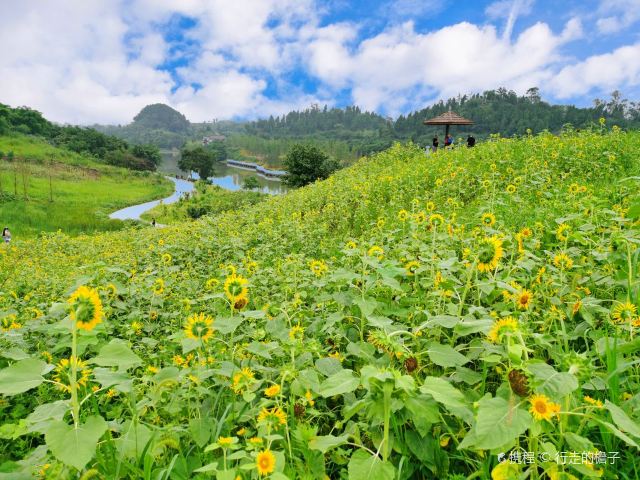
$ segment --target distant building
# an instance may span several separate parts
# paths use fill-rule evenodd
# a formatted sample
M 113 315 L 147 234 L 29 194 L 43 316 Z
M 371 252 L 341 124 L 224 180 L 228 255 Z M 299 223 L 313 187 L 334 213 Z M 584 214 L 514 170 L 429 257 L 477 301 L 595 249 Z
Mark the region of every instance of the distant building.
M 202 142 L 203 145 L 206 145 L 210 143 L 217 142 L 221 142 L 225 140 L 227 138 L 223 135 L 210 135 L 212 136 L 207 136 L 203 137 Z

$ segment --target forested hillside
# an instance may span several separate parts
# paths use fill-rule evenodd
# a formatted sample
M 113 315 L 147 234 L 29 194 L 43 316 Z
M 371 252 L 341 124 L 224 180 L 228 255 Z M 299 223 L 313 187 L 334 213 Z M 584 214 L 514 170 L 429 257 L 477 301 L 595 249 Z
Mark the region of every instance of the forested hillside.
M 160 160 L 160 154 L 157 147 L 150 145 L 131 145 L 126 141 L 116 137 L 102 133 L 93 128 L 73 126 L 62 126 L 55 124 L 44 118 L 40 112 L 27 107 L 12 108 L 0 103 L 0 136 L 31 135 L 43 138 L 52 145 L 64 149 L 90 157 L 102 163 L 139 170 L 154 170 Z M 13 152 L 7 151 L 8 156 Z
M 640 128 L 640 103 L 625 100 L 619 92 L 613 92 L 609 100 L 596 99 L 593 106 L 588 108 L 569 105 L 553 105 L 542 100 L 537 88 L 529 89 L 525 95 L 519 96 L 514 92 L 501 88 L 479 94 L 463 95 L 438 102 L 423 109 L 392 119 L 352 106 L 341 108 L 314 105 L 307 109 L 246 123 L 216 120 L 197 124 L 191 123 L 180 113 L 168 106 L 159 104 L 147 106 L 137 115 L 131 124 L 124 126 L 94 126 L 98 130 L 135 144 L 150 143 L 164 149 L 180 148 L 188 141 L 202 141 L 203 137 L 214 135 L 225 137 L 233 155 L 238 158 L 277 166 L 293 144 L 303 141 L 312 143 L 346 164 L 355 159 L 387 148 L 395 141 L 412 141 L 421 145 L 430 144 L 434 134 L 443 134 L 443 128 L 423 125 L 424 120 L 434 117 L 450 109 L 474 121 L 475 125 L 468 127 L 453 127 L 452 132 L 456 137 L 464 137 L 471 132 L 480 140 L 494 133 L 506 137 L 525 134 L 528 130 L 535 134 L 545 130 L 557 133 L 568 123 L 579 129 L 596 123 L 603 117 L 608 123 L 617 125 L 625 129 Z
M 472 126 L 456 127 L 453 133 L 463 135 L 471 133 L 480 138 L 499 133 L 503 137 L 525 134 L 529 129 L 533 134 L 546 130 L 557 134 L 565 124 L 570 124 L 577 128 L 582 128 L 590 124 L 596 124 L 601 116 L 609 123 L 625 128 L 640 128 L 640 103 L 634 103 L 622 98 L 619 92 L 613 92 L 610 101 L 595 99 L 593 107 L 581 108 L 570 105 L 553 105 L 542 101 L 537 88 L 531 88 L 524 96 L 518 96 L 515 92 L 502 89 L 487 91 L 482 94 L 465 95 L 439 102 L 426 108 L 398 118 L 394 124 L 394 137 L 398 139 L 428 142 L 432 133 L 442 133 L 442 128 L 422 125 L 424 120 L 440 115 L 450 109 L 476 123 Z
M 358 107 L 348 107 L 344 109 L 331 109 L 315 106 L 303 111 L 295 111 L 283 116 L 248 123 L 244 126 L 247 136 L 234 138 L 235 146 L 262 154 L 272 161 L 275 155 L 282 155 L 282 151 L 293 139 L 313 141 L 322 148 L 326 142 L 334 142 L 330 150 L 344 152 L 342 160 L 369 154 L 387 148 L 395 141 L 412 141 L 423 145 L 430 144 L 433 135 L 443 133 L 442 127 L 423 125 L 424 120 L 438 116 L 450 109 L 476 123 L 472 126 L 452 127 L 453 136 L 465 137 L 472 132 L 479 140 L 495 133 L 505 137 L 524 134 L 528 132 L 537 133 L 547 130 L 557 134 L 568 123 L 579 129 L 597 123 L 602 116 L 609 123 L 625 128 L 640 128 L 640 104 L 623 99 L 619 92 L 614 92 L 608 101 L 596 99 L 592 108 L 581 108 L 570 105 L 553 105 L 542 101 L 537 88 L 529 89 L 526 95 L 519 96 L 514 92 L 502 88 L 478 94 L 460 96 L 436 103 L 421 110 L 400 116 L 394 121 L 374 113 L 361 111 Z

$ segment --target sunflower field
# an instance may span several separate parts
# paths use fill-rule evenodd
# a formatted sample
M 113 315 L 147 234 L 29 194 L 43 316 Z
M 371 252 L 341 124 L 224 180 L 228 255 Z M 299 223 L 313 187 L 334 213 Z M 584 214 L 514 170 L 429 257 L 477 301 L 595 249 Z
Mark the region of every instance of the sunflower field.
M 640 266 L 640 134 L 601 125 L 593 130 L 491 140 L 471 149 L 461 148 L 426 156 L 418 146 L 399 144 L 313 185 L 240 209 L 161 229 L 135 229 L 77 237 L 46 235 L 0 248 L 0 479 L 318 479 L 372 480 L 413 479 L 640 479 Z

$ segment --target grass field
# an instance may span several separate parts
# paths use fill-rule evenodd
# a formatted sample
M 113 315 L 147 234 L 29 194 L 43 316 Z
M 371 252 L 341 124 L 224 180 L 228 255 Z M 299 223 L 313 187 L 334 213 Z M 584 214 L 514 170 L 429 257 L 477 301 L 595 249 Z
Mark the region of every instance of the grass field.
M 603 128 L 597 130 L 509 139 L 495 138 L 472 149 L 461 148 L 428 156 L 414 145 L 397 145 L 315 184 L 254 205 L 162 229 L 134 229 L 73 237 L 47 235 L 0 249 L 0 395 L 0 469 L 16 478 L 242 479 L 447 480 L 640 479 L 640 314 L 640 133 Z M 511 452 L 531 452 L 531 462 L 499 461 Z
M 0 161 L 0 224 L 10 227 L 14 238 L 34 236 L 41 232 L 54 232 L 60 230 L 70 235 L 106 230 L 116 230 L 122 228 L 123 222 L 108 219 L 108 214 L 122 207 L 166 196 L 172 192 L 172 184 L 159 175 L 138 172 L 102 165 L 88 158 L 52 147 L 41 141 L 25 137 L 0 137 L 0 151 L 13 151 L 16 157 L 15 162 Z

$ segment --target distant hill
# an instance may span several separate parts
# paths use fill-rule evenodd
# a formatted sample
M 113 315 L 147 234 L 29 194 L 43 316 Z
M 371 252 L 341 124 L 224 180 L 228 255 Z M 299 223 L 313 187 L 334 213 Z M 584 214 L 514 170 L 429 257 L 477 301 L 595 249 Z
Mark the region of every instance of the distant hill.
M 99 131 L 122 139 L 134 144 L 152 144 L 163 149 L 181 148 L 189 140 L 200 141 L 204 136 L 221 135 L 227 135 L 231 132 L 242 130 L 242 126 L 236 122 L 223 121 L 219 122 L 192 123 L 182 114 L 168 105 L 162 104 L 153 104 L 145 107 L 135 116 L 132 123 L 123 126 L 107 125 L 96 125 L 92 127 Z
M 568 123 L 577 129 L 598 123 L 600 117 L 604 117 L 609 125 L 614 124 L 627 129 L 640 128 L 640 104 L 623 99 L 619 92 L 614 92 L 609 101 L 595 99 L 593 107 L 577 107 L 570 105 L 555 105 L 542 101 L 537 88 L 530 89 L 525 95 L 519 96 L 515 92 L 502 88 L 471 95 L 464 95 L 440 101 L 422 109 L 399 117 L 395 120 L 352 106 L 341 108 L 314 105 L 307 109 L 249 122 L 217 121 L 191 124 L 180 112 L 164 104 L 147 105 L 127 126 L 94 126 L 97 130 L 123 139 L 134 144 L 152 144 L 165 149 L 180 148 L 189 141 L 201 142 L 204 137 L 225 135 L 228 144 L 236 149 L 234 155 L 253 161 L 263 161 L 275 166 L 293 143 L 301 141 L 315 142 L 326 151 L 342 160 L 349 160 L 385 149 L 395 141 L 413 141 L 422 145 L 429 144 L 434 134 L 443 134 L 443 128 L 423 125 L 424 120 L 438 115 L 450 109 L 474 121 L 474 125 L 469 127 L 453 127 L 452 132 L 455 137 L 463 137 L 472 132 L 479 140 L 497 133 L 506 137 L 525 134 L 529 129 L 534 133 L 546 130 L 557 133 Z
M 180 133 L 186 133 L 190 127 L 190 123 L 183 114 L 165 104 L 154 104 L 144 107 L 135 117 L 131 126 L 155 130 L 165 130 L 169 132 Z

